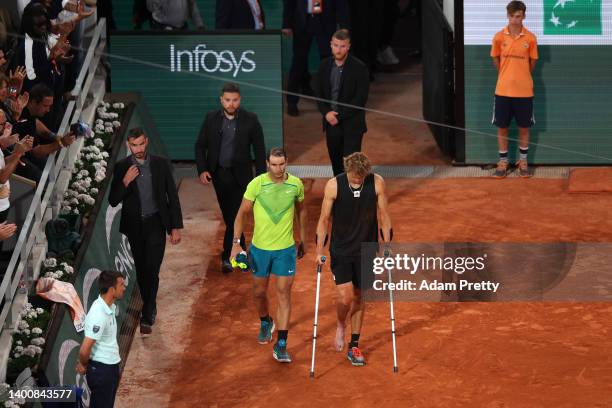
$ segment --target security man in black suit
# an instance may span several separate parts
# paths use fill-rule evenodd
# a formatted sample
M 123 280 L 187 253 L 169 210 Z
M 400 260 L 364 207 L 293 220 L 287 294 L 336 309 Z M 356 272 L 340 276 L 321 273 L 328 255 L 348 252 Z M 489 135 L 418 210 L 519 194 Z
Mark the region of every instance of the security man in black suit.
M 236 29 L 261 30 L 265 28 L 265 17 L 264 10 L 259 0 L 216 0 L 216 29 Z
M 333 56 L 321 62 L 319 73 L 319 95 L 318 108 L 323 117 L 323 128 L 326 132 L 327 146 L 333 170 L 334 177 L 343 172 L 343 158 L 355 152 L 361 151 L 361 146 L 363 135 L 367 130 L 364 109 L 369 91 L 369 73 L 367 67 L 359 60 L 349 54 L 350 46 L 350 35 L 348 30 L 342 29 L 334 33 L 331 42 L 331 48 Z M 351 106 L 338 105 L 339 103 L 346 104 Z
M 134 259 L 138 284 L 143 304 L 140 326 L 140 332 L 145 336 L 151 334 L 157 311 L 156 300 L 159 283 L 159 271 L 163 258 L 168 234 L 173 245 L 179 243 L 181 239 L 180 231 L 183 227 L 181 207 L 170 164 L 167 159 L 147 153 L 148 139 L 142 128 L 134 128 L 129 131 L 127 142 L 131 155 L 115 164 L 113 178 L 109 195 L 109 204 L 114 207 L 122 203 L 122 210 L 120 224 L 120 232 L 127 236 Z
M 293 37 L 293 54 L 287 87 L 287 92 L 308 94 L 311 89 L 308 83 L 310 76 L 308 72 L 308 56 L 313 38 L 315 39 L 319 50 L 320 59 L 326 58 L 330 55 L 329 42 L 333 33 L 339 28 L 347 28 L 349 21 L 349 12 L 347 0 L 284 0 L 282 33 Z M 299 116 L 297 105 L 299 97 L 295 95 L 287 94 L 287 113 L 292 116 Z
M 251 149 L 254 155 L 256 172 L 257 176 L 267 171 L 263 131 L 256 114 L 252 113 L 240 108 L 241 99 L 239 85 L 232 83 L 227 83 L 222 88 L 220 98 L 222 109 L 209 112 L 205 119 L 195 146 L 195 154 L 198 173 L 202 184 L 207 185 L 212 181 L 226 227 L 224 239 L 221 268 L 224 273 L 232 272 L 232 267 L 229 259 L 232 247 L 234 221 L 241 204 L 246 187 L 253 178 L 253 162 Z M 241 236 L 241 245 L 245 250 L 244 236 Z

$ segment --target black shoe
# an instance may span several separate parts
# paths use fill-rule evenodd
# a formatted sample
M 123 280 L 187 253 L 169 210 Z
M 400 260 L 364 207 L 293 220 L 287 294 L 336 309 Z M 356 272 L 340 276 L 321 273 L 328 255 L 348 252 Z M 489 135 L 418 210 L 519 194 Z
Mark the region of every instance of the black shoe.
M 221 269 L 224 274 L 231 273 L 233 270 L 233 268 L 230 261 L 228 260 L 222 260 Z
M 289 104 L 287 107 L 287 114 L 290 116 L 296 117 L 299 116 L 299 111 L 296 104 Z

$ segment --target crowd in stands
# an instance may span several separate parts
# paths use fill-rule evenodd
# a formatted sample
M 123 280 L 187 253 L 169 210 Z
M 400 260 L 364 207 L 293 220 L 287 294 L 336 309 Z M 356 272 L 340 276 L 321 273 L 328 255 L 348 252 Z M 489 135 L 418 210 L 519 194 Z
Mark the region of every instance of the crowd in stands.
M 83 44 L 84 20 L 95 12 L 86 5 L 96 4 L 91 0 L 82 1 L 70 0 L 33 0 L 12 2 L 17 9 L 0 8 L 0 241 L 7 240 L 19 230 L 16 225 L 6 223 L 10 207 L 10 176 L 15 174 L 35 182 L 39 182 L 49 155 L 58 150 L 71 144 L 76 138 L 71 134 L 57 135 L 66 104 L 73 97 L 71 94 L 83 62 Z

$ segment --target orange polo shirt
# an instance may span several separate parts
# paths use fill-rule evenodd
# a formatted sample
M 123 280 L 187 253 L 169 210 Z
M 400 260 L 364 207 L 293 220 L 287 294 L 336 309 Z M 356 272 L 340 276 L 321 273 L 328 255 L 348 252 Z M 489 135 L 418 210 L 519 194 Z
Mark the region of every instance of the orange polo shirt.
M 533 82 L 530 70 L 530 59 L 538 60 L 537 41 L 536 36 L 524 27 L 519 36 L 515 38 L 511 35 L 507 26 L 494 36 L 491 51 L 491 57 L 500 57 L 500 66 L 495 94 L 500 96 L 515 97 L 534 97 Z

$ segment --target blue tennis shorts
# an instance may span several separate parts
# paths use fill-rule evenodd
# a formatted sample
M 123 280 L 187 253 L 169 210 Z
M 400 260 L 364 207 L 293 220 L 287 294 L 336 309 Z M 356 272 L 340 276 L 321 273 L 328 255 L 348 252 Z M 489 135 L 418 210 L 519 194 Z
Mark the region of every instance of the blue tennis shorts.
M 297 253 L 295 245 L 289 247 L 281 250 L 263 250 L 251 245 L 249 252 L 249 263 L 254 276 L 262 278 L 266 278 L 273 274 L 277 276 L 295 276 L 296 264 Z

